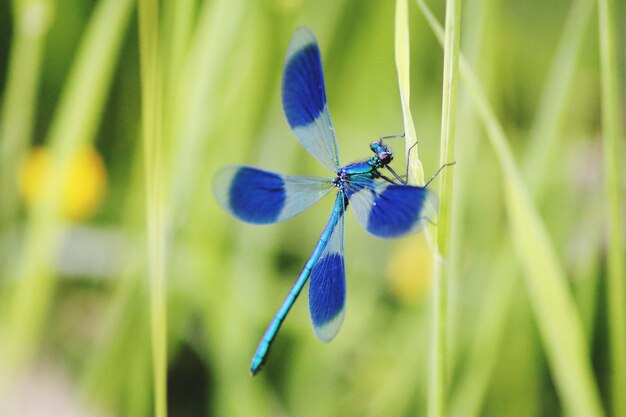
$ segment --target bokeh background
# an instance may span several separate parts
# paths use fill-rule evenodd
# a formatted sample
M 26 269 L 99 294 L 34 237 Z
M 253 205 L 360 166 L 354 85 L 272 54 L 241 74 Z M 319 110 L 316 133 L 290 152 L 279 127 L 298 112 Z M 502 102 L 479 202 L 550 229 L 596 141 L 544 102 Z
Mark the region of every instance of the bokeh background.
M 318 343 L 311 328 L 305 292 L 287 318 L 264 371 L 253 379 L 248 372 L 251 356 L 262 334 L 309 255 L 331 211 L 331 197 L 286 223 L 261 227 L 238 223 L 217 206 L 210 192 L 212 173 L 226 164 L 248 164 L 288 174 L 327 174 L 294 139 L 282 114 L 280 98 L 281 69 L 289 37 L 297 25 L 307 25 L 317 33 L 323 57 L 328 96 L 343 163 L 369 157 L 369 143 L 381 136 L 404 133 L 394 56 L 394 1 L 345 0 L 170 0 L 162 3 L 162 33 L 170 58 L 164 66 L 163 192 L 166 203 L 168 405 L 170 416 L 356 415 L 425 415 L 431 336 L 432 253 L 422 234 L 395 241 L 380 240 L 364 232 L 349 213 L 346 222 L 347 315 L 341 332 L 331 344 Z M 0 370 L 0 414 L 7 416 L 147 416 L 153 413 L 146 228 L 144 151 L 141 132 L 141 87 L 136 3 L 131 0 L 18 0 L 0 2 Z M 603 407 L 609 409 L 609 360 L 606 282 L 607 225 L 604 204 L 597 5 L 593 0 L 467 0 L 463 2 L 461 48 L 476 73 L 508 137 L 516 161 L 565 273 Z M 563 406 L 525 282 L 522 263 L 514 248 L 504 202 L 502 176 L 497 159 L 461 81 L 459 97 L 452 244 L 449 309 L 448 414 L 458 416 L 498 416 L 577 415 Z M 419 140 L 419 153 L 427 178 L 438 168 L 443 52 L 417 4 L 410 2 L 412 111 Z M 623 87 L 626 26 L 625 4 L 616 1 L 619 76 Z M 443 22 L 444 2 L 429 1 L 436 16 Z M 398 151 L 397 170 L 404 171 L 404 159 Z

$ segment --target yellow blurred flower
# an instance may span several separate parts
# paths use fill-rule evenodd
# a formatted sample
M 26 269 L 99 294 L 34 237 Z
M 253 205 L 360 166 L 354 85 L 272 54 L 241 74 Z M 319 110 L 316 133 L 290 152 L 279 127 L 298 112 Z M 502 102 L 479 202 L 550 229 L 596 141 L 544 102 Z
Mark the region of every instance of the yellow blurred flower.
M 77 151 L 73 157 L 64 178 L 62 191 L 61 214 L 64 219 L 76 221 L 82 220 L 92 215 L 99 205 L 106 189 L 106 168 L 100 155 L 91 147 L 86 147 Z M 23 162 L 21 166 L 19 178 L 19 188 L 26 205 L 30 207 L 41 197 L 44 180 L 49 173 L 52 161 L 50 151 L 44 147 L 37 147 L 32 149 Z
M 424 233 L 417 233 L 398 241 L 399 248 L 392 257 L 389 267 L 390 285 L 390 289 L 393 296 L 402 303 L 412 305 L 419 304 L 431 286 L 433 266 L 433 256 L 425 237 Z

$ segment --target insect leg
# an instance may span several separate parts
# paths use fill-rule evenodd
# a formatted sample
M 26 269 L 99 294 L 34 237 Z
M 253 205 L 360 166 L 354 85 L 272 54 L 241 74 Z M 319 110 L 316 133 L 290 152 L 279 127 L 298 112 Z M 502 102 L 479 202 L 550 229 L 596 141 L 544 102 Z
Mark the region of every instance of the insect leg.
M 379 137 L 379 141 L 378 141 L 381 145 L 384 140 L 395 139 L 404 139 L 405 135 L 405 133 L 404 133 L 400 135 L 392 135 Z
M 446 163 L 441 166 L 440 167 L 432 177 L 428 180 L 424 186 L 425 187 L 427 187 L 440 173 L 445 167 L 451 166 L 455 164 L 456 162 L 455 160 L 454 162 Z

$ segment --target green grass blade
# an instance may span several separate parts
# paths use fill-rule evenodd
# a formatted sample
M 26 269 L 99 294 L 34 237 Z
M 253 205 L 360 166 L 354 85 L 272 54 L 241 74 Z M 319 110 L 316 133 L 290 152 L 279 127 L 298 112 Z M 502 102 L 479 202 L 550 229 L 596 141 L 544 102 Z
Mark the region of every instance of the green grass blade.
M 453 175 L 452 166 L 440 172 L 439 194 L 440 202 L 437 224 L 437 242 L 439 255 L 436 263 L 434 279 L 433 351 L 433 360 L 431 361 L 428 412 L 428 416 L 437 417 L 446 415 L 447 391 L 447 360 L 448 282 L 450 269 L 448 264 L 450 235 L 451 214 L 453 187 Z M 444 40 L 444 55 L 441 134 L 440 151 L 440 165 L 453 162 L 455 158 L 455 142 L 459 53 L 461 0 L 447 0 L 446 5 L 446 18 Z
M 30 141 L 34 123 L 34 109 L 39 81 L 43 49 L 53 11 L 51 1 L 25 1 L 14 3 L 14 32 L 8 64 L 8 73 L 0 119 L 0 202 L 0 231 L 13 221 L 18 208 L 17 183 L 18 164 L 21 160 Z
M 543 198 L 546 175 L 547 171 L 559 145 L 559 139 L 564 136 L 560 133 L 567 115 L 566 107 L 573 83 L 577 61 L 582 49 L 583 39 L 592 16 L 594 0 L 578 0 L 572 5 L 553 61 L 536 111 L 536 115 L 529 136 L 529 145 L 523 164 L 524 172 L 529 188 L 538 201 Z
M 441 184 L 440 193 L 442 201 L 438 221 L 437 239 L 443 239 L 443 252 L 437 248 L 435 275 L 432 354 L 428 408 L 429 415 L 436 416 L 444 415 L 445 411 L 446 384 L 447 292 L 446 282 L 448 273 L 441 260 L 448 257 L 450 216 L 452 189 L 452 178 L 445 169 L 441 175 Z M 446 47 L 444 55 L 444 75 L 441 136 L 441 164 L 454 161 L 454 145 L 458 68 L 458 55 L 460 35 L 460 2 L 453 0 L 447 2 L 447 20 Z M 395 52 L 406 138 L 407 150 L 418 141 L 410 109 L 410 62 L 409 49 L 408 1 L 397 0 L 396 5 L 395 38 Z M 413 183 L 424 184 L 424 176 L 422 166 L 414 147 L 409 164 L 409 181 Z
M 395 12 L 395 31 L 394 35 L 395 49 L 395 59 L 403 118 L 408 164 L 407 181 L 412 184 L 424 184 L 424 173 L 422 164 L 419 158 L 417 134 L 410 109 L 410 39 L 408 5 L 408 0 L 397 0 Z M 429 245 L 433 253 L 437 253 L 434 240 L 436 238 L 433 228 L 429 224 L 424 231 Z M 443 325 L 445 329 L 445 322 L 439 322 L 439 316 L 436 312 L 433 318 L 433 330 L 434 336 L 436 339 Z M 442 386 L 441 379 L 431 377 L 430 385 Z M 431 349 L 434 353 L 439 351 L 439 344 L 433 340 Z M 435 268 L 436 270 L 439 256 L 435 256 Z M 429 399 L 428 404 L 434 403 L 436 399 Z M 440 395 L 436 390 L 431 390 L 436 395 Z M 437 364 L 445 366 L 443 360 Z M 445 355 L 439 356 L 445 360 Z M 410 152 L 408 150 L 415 145 Z M 443 403 L 443 394 L 441 398 Z
M 455 157 L 456 106 L 457 101 L 458 67 L 460 32 L 461 1 L 453 0 L 446 0 L 446 22 L 444 38 L 444 57 L 443 90 L 441 132 L 440 157 L 440 166 L 454 161 Z M 439 190 L 440 204 L 437 225 L 438 238 L 437 240 L 440 254 L 445 260 L 449 257 L 450 214 L 453 185 L 453 165 L 441 171 L 439 178 Z
M 162 176 L 162 156 L 161 152 L 162 142 L 162 75 L 159 36 L 159 0 L 139 0 L 139 23 L 140 63 L 142 86 L 142 117 L 146 178 L 146 201 L 148 272 L 150 287 L 150 311 L 154 397 L 154 412 L 157 417 L 167 417 L 167 342 L 166 277 L 164 178 Z
M 615 2 L 611 0 L 599 0 L 599 20 L 602 108 L 602 122 L 604 153 L 605 190 L 607 201 L 606 206 L 607 228 L 609 235 L 607 269 L 608 276 L 607 293 L 611 360 L 611 376 L 612 388 L 611 393 L 612 409 L 615 416 L 626 417 L 626 360 L 626 307 L 625 303 L 626 277 L 624 238 L 623 207 L 621 201 L 620 164 L 623 152 L 620 142 L 621 135 L 619 123 L 623 110 L 620 105 L 619 94 L 620 88 L 617 70 L 618 66 L 617 57 Z
M 395 56 L 403 118 L 407 152 L 418 140 L 410 108 L 410 38 L 408 14 L 408 0 L 396 0 L 395 29 Z M 411 151 L 410 156 L 408 178 L 409 183 L 416 184 L 424 184 L 424 176 L 423 167 L 419 158 L 418 144 Z
M 454 383 L 450 384 L 447 410 L 449 415 L 462 415 L 469 417 L 480 415 L 490 382 L 495 372 L 497 362 L 492 360 L 500 351 L 499 342 L 502 328 L 498 326 L 504 319 L 500 314 L 508 314 L 508 302 L 494 297 L 506 292 L 505 285 L 514 284 L 514 280 L 491 279 L 493 272 L 484 275 L 488 282 L 483 291 L 485 302 L 476 316 L 475 325 L 467 344 L 451 342 L 449 350 L 448 367 L 456 377 Z M 450 227 L 453 231 L 451 236 L 449 264 L 450 274 L 457 286 L 473 285 L 473 274 L 468 270 L 465 255 L 467 242 L 472 236 L 470 223 L 466 220 L 475 211 L 479 211 L 476 200 L 472 198 L 475 188 L 474 176 L 476 167 L 472 164 L 457 164 L 454 168 L 455 173 Z M 463 6 L 463 26 L 462 41 L 466 55 L 472 61 L 483 79 L 488 79 L 493 71 L 493 58 L 496 44 L 487 40 L 493 39 L 495 31 L 498 0 L 467 0 Z M 457 145 L 456 154 L 466 161 L 473 161 L 481 157 L 482 148 L 481 144 L 482 128 L 473 111 L 467 95 L 460 89 L 458 109 L 458 130 L 463 132 L 462 139 Z M 461 305 L 457 302 L 451 301 L 450 316 L 451 334 L 459 334 L 460 326 L 466 316 Z M 506 264 L 511 265 L 509 251 Z M 457 291 L 452 290 L 451 299 Z M 463 360 L 467 351 L 467 360 Z
M 484 123 L 492 146 L 499 161 L 505 182 L 506 205 L 513 231 L 513 238 L 524 268 L 527 287 L 543 343 L 558 391 L 565 409 L 587 416 L 599 416 L 603 415 L 597 387 L 593 378 L 589 356 L 580 320 L 567 284 L 565 273 L 538 213 L 532 203 L 515 162 L 505 134 L 491 107 L 479 83 L 469 65 L 461 57 L 460 68 L 461 76 L 480 116 Z M 443 43 L 443 30 L 423 1 L 416 0 L 439 40 Z

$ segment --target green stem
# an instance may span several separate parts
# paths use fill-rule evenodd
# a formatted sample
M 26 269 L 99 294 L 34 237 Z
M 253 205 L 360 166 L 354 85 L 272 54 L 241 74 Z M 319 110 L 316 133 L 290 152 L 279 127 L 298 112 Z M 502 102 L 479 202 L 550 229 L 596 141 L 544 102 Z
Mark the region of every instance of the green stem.
M 395 56 L 398 78 L 405 133 L 407 154 L 410 157 L 408 171 L 408 182 L 412 184 L 424 184 L 424 174 L 422 165 L 419 158 L 418 145 L 414 147 L 412 152 L 409 155 L 407 151 L 417 143 L 417 135 L 410 108 L 410 40 L 408 10 L 408 0 L 397 0 L 396 5 L 395 30 Z
M 447 368 L 446 364 L 447 352 L 447 282 L 449 278 L 449 268 L 446 262 L 450 255 L 449 250 L 451 215 L 451 201 L 453 189 L 452 169 L 448 168 L 441 171 L 439 192 L 440 198 L 437 233 L 438 256 L 436 260 L 434 283 L 433 346 L 433 360 L 431 361 L 428 415 L 432 417 L 439 417 L 446 414 Z M 444 40 L 444 60 L 440 160 L 441 165 L 454 161 L 458 72 L 461 2 L 457 0 L 448 0 L 446 4 L 446 20 Z
M 34 107 L 39 80 L 43 50 L 52 12 L 50 1 L 32 1 L 14 2 L 14 32 L 8 64 L 8 73 L 3 105 L 0 117 L 0 202 L 0 229 L 10 225 L 16 214 L 18 206 L 17 189 L 17 176 L 18 166 L 30 141 L 33 123 Z
M 446 20 L 444 46 L 444 66 L 441 135 L 440 154 L 440 165 L 454 162 L 455 154 L 456 104 L 457 99 L 458 69 L 461 2 L 456 0 L 448 0 L 446 7 Z M 439 251 L 440 255 L 445 259 L 449 257 L 450 215 L 453 184 L 453 167 L 449 167 L 441 171 L 439 192 L 440 200 L 437 231 Z
M 621 417 L 626 416 L 626 358 L 626 327 L 625 286 L 624 243 L 620 182 L 620 160 L 621 156 L 619 119 L 621 112 L 619 97 L 619 79 L 617 73 L 615 13 L 615 5 L 613 0 L 599 0 L 599 25 L 602 103 L 602 127 L 604 135 L 605 181 L 607 227 L 609 234 L 607 268 L 608 279 L 607 284 L 607 294 L 611 361 L 612 397 L 611 396 L 613 415 Z
M 167 343 L 166 280 L 165 225 L 164 183 L 162 176 L 162 157 L 161 153 L 162 139 L 162 87 L 158 29 L 159 17 L 159 7 L 158 0 L 139 0 L 140 47 L 142 91 L 142 112 L 146 181 L 146 200 L 148 271 L 150 286 L 150 314 L 151 320 L 154 399 L 154 412 L 157 417 L 167 417 Z

